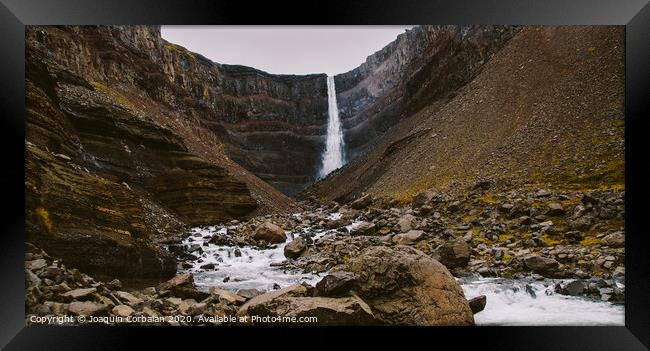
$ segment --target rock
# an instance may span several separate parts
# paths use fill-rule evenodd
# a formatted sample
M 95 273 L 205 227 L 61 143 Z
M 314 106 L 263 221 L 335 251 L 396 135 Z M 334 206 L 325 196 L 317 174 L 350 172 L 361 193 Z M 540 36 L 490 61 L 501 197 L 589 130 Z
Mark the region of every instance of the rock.
M 69 291 L 60 295 L 65 301 L 80 300 L 87 300 L 92 299 L 92 294 L 93 294 L 98 290 L 95 288 L 87 288 L 83 289 L 77 289 Z
M 130 305 L 137 305 L 142 303 L 143 301 L 142 299 L 138 298 L 131 294 L 127 292 L 123 291 L 118 291 L 113 294 L 118 298 L 118 299 Z
M 213 287 L 209 289 L 210 294 L 214 295 L 218 297 L 220 301 L 224 301 L 228 304 L 241 304 L 245 302 L 246 298 L 235 293 L 219 288 Z
M 581 281 L 580 280 L 576 280 L 569 283 L 564 287 L 564 291 L 569 295 L 574 296 L 579 296 L 583 294 L 585 288 L 585 284 Z
M 383 246 L 373 246 L 363 250 L 359 255 L 350 259 L 346 264 L 335 267 L 332 271 L 343 271 L 352 273 L 356 278 L 353 288 L 354 292 L 370 306 L 374 315 L 381 323 L 393 325 L 472 325 L 474 321 L 472 312 L 461 288 L 446 268 L 439 262 L 420 251 L 408 246 L 387 247 Z
M 305 296 L 307 292 L 307 288 L 302 285 L 291 285 L 291 286 L 284 288 L 272 291 L 256 296 L 249 300 L 244 304 L 240 307 L 237 313 L 238 316 L 248 315 L 249 311 L 249 308 L 256 308 L 257 305 L 265 304 L 272 300 L 281 296 Z
M 367 194 L 355 200 L 351 203 L 350 202 L 350 207 L 353 209 L 362 209 L 367 207 L 372 204 L 373 199 L 371 195 Z
M 287 238 L 283 229 L 276 225 L 270 222 L 264 222 L 256 228 L 253 237 L 255 240 L 271 244 L 276 243 L 281 243 L 285 242 Z
M 295 239 L 287 244 L 284 248 L 284 253 L 285 257 L 293 259 L 298 258 L 305 250 L 307 246 L 305 240 L 301 235 Z
M 471 254 L 471 249 L 467 243 L 462 239 L 457 239 L 457 240 L 445 243 L 438 248 L 437 253 L 439 257 L 440 262 L 448 268 L 465 267 L 469 262 Z
M 292 297 L 282 296 L 263 303 L 254 305 L 248 309 L 250 315 L 276 317 L 274 316 L 297 317 L 316 317 L 318 325 L 371 325 L 378 324 L 369 306 L 360 298 L 355 296 L 335 298 L 329 297 Z
M 246 299 L 250 299 L 256 296 L 258 296 L 264 293 L 265 292 L 255 289 L 240 289 L 236 291 L 236 294 Z
M 37 260 L 27 261 L 25 262 L 25 266 L 28 270 L 35 271 L 43 268 L 47 266 L 47 264 L 45 259 L 35 259 Z
M 418 208 L 426 204 L 432 200 L 435 194 L 433 192 L 429 191 L 425 191 L 418 194 L 414 197 L 411 204 L 414 208 Z
M 26 276 L 26 280 L 32 285 L 30 286 L 38 286 L 41 284 L 42 280 L 35 274 L 30 270 L 29 269 L 25 269 Z
M 376 230 L 376 227 L 374 223 L 368 222 L 361 222 L 356 225 L 356 226 L 352 228 L 351 233 L 353 235 L 374 235 Z
M 470 307 L 473 314 L 475 314 L 481 311 L 485 308 L 487 299 L 485 295 L 480 295 L 469 300 L 468 303 Z
M 424 232 L 425 231 L 419 230 L 411 230 L 406 233 L 398 234 L 392 237 L 392 240 L 399 245 L 403 245 L 410 244 L 423 238 Z
M 548 209 L 546 213 L 546 215 L 551 216 L 562 216 L 566 214 L 566 212 L 562 205 L 559 203 L 551 203 L 549 204 L 548 205 Z
M 89 301 L 80 302 L 76 301 L 70 303 L 68 307 L 69 312 L 73 315 L 90 316 L 100 315 L 104 315 L 109 310 L 109 305 L 97 303 Z
M 406 214 L 401 217 L 400 218 L 397 223 L 397 226 L 400 232 L 404 233 L 409 231 L 413 228 L 416 217 L 410 214 Z
M 106 287 L 112 290 L 118 290 L 122 288 L 122 285 L 119 279 L 113 279 L 113 280 L 107 283 L 106 282 Z
M 325 224 L 325 227 L 329 229 L 334 229 L 346 226 L 350 224 L 352 221 L 348 218 L 343 217 L 333 220 L 331 220 Z
M 129 306 L 125 305 L 117 305 L 112 309 L 112 313 L 115 315 L 123 317 L 127 317 L 131 315 L 136 311 Z
M 169 290 L 174 287 L 184 285 L 192 285 L 193 283 L 193 277 L 191 273 L 184 273 L 178 275 L 167 281 L 163 283 L 158 286 L 158 290 Z
M 215 264 L 213 263 L 210 263 L 202 265 L 199 267 L 202 269 L 213 269 L 215 268 Z
M 211 296 L 210 294 L 202 291 L 200 291 L 193 287 L 182 286 L 173 287 L 171 291 L 173 296 L 179 297 L 185 299 L 193 299 L 197 301 L 201 301 Z
M 625 246 L 625 236 L 623 232 L 619 231 L 620 232 L 615 232 L 606 236 L 602 239 L 602 243 L 608 246 L 616 248 L 623 247 Z
M 529 256 L 524 259 L 524 265 L 529 269 L 536 273 L 546 276 L 550 274 L 551 275 L 557 272 L 559 268 L 559 263 L 555 259 L 539 256 Z
M 355 282 L 355 278 L 352 273 L 343 271 L 336 271 L 327 275 L 316 284 L 316 296 L 324 296 L 328 297 L 348 295 Z

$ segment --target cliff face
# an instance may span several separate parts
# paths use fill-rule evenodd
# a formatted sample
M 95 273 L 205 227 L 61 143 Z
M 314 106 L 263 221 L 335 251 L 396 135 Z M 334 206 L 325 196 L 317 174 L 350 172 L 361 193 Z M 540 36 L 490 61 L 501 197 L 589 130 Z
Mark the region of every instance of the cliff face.
M 324 181 L 318 183 L 307 192 L 326 199 L 350 200 L 364 192 L 406 201 L 419 192 L 429 189 L 454 189 L 463 191 L 480 181 L 507 187 L 528 185 L 576 189 L 599 189 L 624 186 L 624 38 L 622 26 L 571 27 L 523 27 L 487 61 L 473 79 L 451 94 L 449 99 L 430 99 L 428 105 L 414 113 L 405 112 L 405 117 L 367 153 Z M 406 93 L 400 101 L 418 101 L 413 97 L 429 95 Z M 437 78 L 422 86 L 432 86 L 441 80 Z M 432 77 L 440 77 L 439 70 L 432 70 Z M 454 70 L 449 70 L 448 77 L 455 77 Z M 457 76 L 466 77 L 461 69 Z
M 303 134 L 312 149 L 317 149 L 318 137 L 312 138 L 309 133 L 318 134 L 319 107 L 318 89 L 325 91 L 325 79 L 318 76 L 302 77 L 274 76 L 243 67 L 221 66 L 163 41 L 157 27 L 26 27 L 26 209 L 28 238 L 53 254 L 89 272 L 113 272 L 118 276 L 165 277 L 175 272 L 174 259 L 155 244 L 185 229 L 184 225 L 206 225 L 254 214 L 288 210 L 296 206 L 292 201 L 243 167 L 267 167 L 272 179 L 276 168 L 292 176 L 304 170 L 302 177 L 289 178 L 288 182 L 310 180 L 312 169 L 299 162 L 310 157 L 279 154 L 293 141 L 300 143 Z M 286 137 L 278 144 L 276 130 L 288 124 L 294 127 L 294 139 Z M 241 143 L 248 147 L 232 155 L 241 165 L 229 158 L 229 151 L 238 150 Z M 256 148 L 269 149 L 267 154 L 256 154 Z M 303 113 L 309 116 L 300 127 Z M 304 101 L 296 98 L 294 93 L 305 97 Z
M 368 57 L 367 61 L 351 71 L 335 76 L 338 102 L 350 159 L 363 155 L 374 145 L 376 140 L 406 117 L 432 102 L 448 98 L 460 87 L 466 83 L 479 72 L 483 64 L 515 34 L 516 28 L 508 26 L 432 26 L 427 25 L 416 27 L 402 34 L 395 40 L 381 50 Z

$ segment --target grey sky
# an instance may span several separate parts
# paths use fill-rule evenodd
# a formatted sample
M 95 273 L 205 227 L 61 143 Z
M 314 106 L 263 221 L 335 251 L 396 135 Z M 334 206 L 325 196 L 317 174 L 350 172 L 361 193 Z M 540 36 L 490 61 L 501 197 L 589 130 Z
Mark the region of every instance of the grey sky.
M 319 73 L 336 74 L 346 72 L 360 65 L 368 56 L 384 47 L 411 26 L 162 26 L 162 37 L 168 41 L 177 44 L 219 63 L 247 65 L 270 73 L 281 74 L 302 74 Z

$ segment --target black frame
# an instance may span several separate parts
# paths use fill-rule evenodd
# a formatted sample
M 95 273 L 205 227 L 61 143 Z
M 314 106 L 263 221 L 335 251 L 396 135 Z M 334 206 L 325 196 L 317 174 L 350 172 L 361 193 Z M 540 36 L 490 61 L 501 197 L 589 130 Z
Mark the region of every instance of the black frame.
M 643 218 L 648 197 L 648 179 L 643 157 L 647 144 L 643 134 L 647 127 L 648 110 L 644 103 L 650 96 L 650 5 L 647 0 L 472 0 L 432 1 L 423 0 L 338 2 L 330 0 L 317 10 L 317 3 L 306 1 L 294 4 L 281 4 L 276 1 L 253 4 L 248 2 L 148 0 L 134 2 L 126 0 L 0 0 L 0 110 L 2 114 L 2 151 L 4 168 L 0 174 L 5 196 L 0 251 L 0 266 L 3 283 L 0 290 L 0 345 L 12 350 L 39 349 L 116 349 L 136 345 L 139 338 L 152 349 L 158 345 L 186 347 L 192 341 L 207 342 L 215 348 L 224 346 L 224 336 L 248 349 L 251 341 L 267 345 L 281 344 L 303 347 L 302 343 L 287 344 L 285 338 L 312 337 L 310 343 L 349 345 L 347 340 L 327 336 L 342 330 L 353 333 L 354 338 L 363 342 L 391 339 L 410 341 L 416 336 L 425 337 L 424 344 L 444 347 L 441 338 L 461 346 L 473 346 L 503 349 L 522 349 L 647 350 L 650 343 L 650 273 L 650 260 L 646 252 L 648 241 Z M 518 24 L 579 25 L 602 24 L 626 26 L 626 241 L 626 304 L 625 327 L 553 327 L 393 328 L 386 330 L 386 337 L 377 337 L 379 330 L 367 328 L 295 328 L 289 331 L 278 328 L 229 328 L 78 327 L 74 328 L 35 326 L 25 328 L 24 321 L 24 81 L 24 25 L 35 24 L 237 24 Z M 394 331 L 410 334 L 394 337 Z M 249 338 L 249 334 L 265 334 L 261 337 Z M 179 338 L 178 333 L 189 334 Z

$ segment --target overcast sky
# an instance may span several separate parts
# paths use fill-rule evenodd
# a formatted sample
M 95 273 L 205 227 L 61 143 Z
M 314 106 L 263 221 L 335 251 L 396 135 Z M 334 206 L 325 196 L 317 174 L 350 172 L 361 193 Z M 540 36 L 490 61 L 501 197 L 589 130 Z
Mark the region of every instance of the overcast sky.
M 330 75 L 346 72 L 360 65 L 368 56 L 384 47 L 411 26 L 162 26 L 162 37 L 168 41 L 182 46 L 191 51 L 196 52 L 218 63 L 247 65 L 270 73 L 281 74 L 299 74 L 326 73 Z

